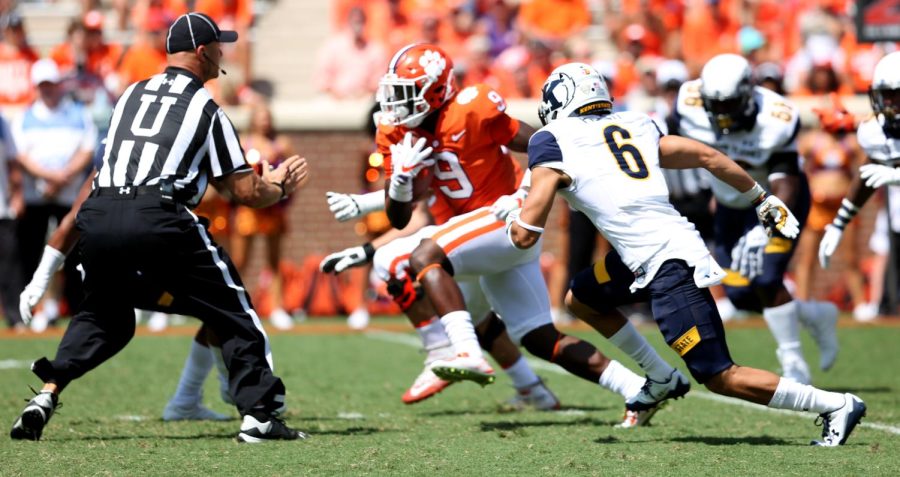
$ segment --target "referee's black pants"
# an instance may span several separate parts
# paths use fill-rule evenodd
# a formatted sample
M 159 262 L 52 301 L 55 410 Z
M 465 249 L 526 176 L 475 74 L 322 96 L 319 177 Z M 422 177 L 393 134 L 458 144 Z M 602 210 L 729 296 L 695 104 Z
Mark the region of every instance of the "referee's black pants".
M 270 413 L 283 409 L 285 389 L 281 380 L 273 374 L 268 340 L 233 264 L 222 248 L 214 243 L 206 230 L 206 226 L 182 205 L 163 204 L 157 195 L 122 195 L 90 197 L 82 206 L 76 223 L 81 235 L 78 247 L 85 273 L 84 282 L 85 299 L 80 310 L 75 314 L 60 343 L 54 361 L 43 358 L 35 363 L 32 370 L 43 380 L 63 387 L 118 353 L 130 340 L 135 332 L 134 307 L 197 317 L 210 327 L 221 343 L 224 360 L 229 370 L 230 392 L 242 416 L 252 411 Z

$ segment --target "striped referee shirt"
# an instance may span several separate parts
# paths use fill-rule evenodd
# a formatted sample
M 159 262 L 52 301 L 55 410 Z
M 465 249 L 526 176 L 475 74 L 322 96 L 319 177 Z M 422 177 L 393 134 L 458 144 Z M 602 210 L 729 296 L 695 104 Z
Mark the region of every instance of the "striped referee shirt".
M 116 104 L 111 121 L 101 166 L 93 182 L 93 187 L 154 186 L 164 181 L 173 183 L 176 193 L 189 205 L 196 206 L 205 191 L 210 177 L 217 179 L 239 171 L 250 171 L 233 125 L 195 75 L 181 68 L 168 67 L 165 72 L 129 86 Z

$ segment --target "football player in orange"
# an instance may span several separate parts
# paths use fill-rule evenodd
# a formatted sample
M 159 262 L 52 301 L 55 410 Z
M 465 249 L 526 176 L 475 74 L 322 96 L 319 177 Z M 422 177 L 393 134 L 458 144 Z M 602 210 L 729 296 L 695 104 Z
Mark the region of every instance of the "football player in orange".
M 339 273 L 350 267 L 359 266 L 372 261 L 376 275 L 387 283 L 388 291 L 416 329 L 426 352 L 425 367 L 402 397 L 404 404 L 415 404 L 440 392 L 453 382 L 436 377 L 430 366 L 437 361 L 455 356 L 452 347 L 443 326 L 430 303 L 416 286 L 407 272 L 409 256 L 425 235 L 435 228 L 430 224 L 443 224 L 454 216 L 443 195 L 433 195 L 418 203 L 409 224 L 402 230 L 392 229 L 362 246 L 353 247 L 328 255 L 319 266 L 322 271 Z M 505 405 L 512 410 L 534 409 L 543 410 L 560 409 L 559 400 L 533 371 L 517 347 L 511 340 L 501 320 L 492 312 L 476 280 L 460 283 L 467 307 L 476 319 L 475 327 L 481 347 L 489 352 L 510 378 L 516 393 Z M 384 192 L 380 190 L 362 195 L 331 192 L 327 194 L 329 206 L 338 221 L 346 221 L 384 208 Z M 521 168 L 517 167 L 517 175 L 521 176 Z
M 501 317 L 511 338 L 537 356 L 561 366 L 570 372 L 629 398 L 639 393 L 645 381 L 614 360 L 609 360 L 591 344 L 558 331 L 551 321 L 549 297 L 539 266 L 540 246 L 525 251 L 513 247 L 506 237 L 504 218 L 521 204 L 522 197 L 515 197 L 517 189 L 515 169 L 504 148 L 525 152 L 534 128 L 507 115 L 503 97 L 485 85 L 474 85 L 457 92 L 452 79 L 452 62 L 437 46 L 415 43 L 397 51 L 379 85 L 378 98 L 381 105 L 380 126 L 376 139 L 389 179 L 386 201 L 387 214 L 393 226 L 402 229 L 409 224 L 420 187 L 414 183 L 427 179 L 417 177 L 421 170 L 431 169 L 431 191 L 445 198 L 455 216 L 446 223 L 429 230 L 409 258 L 410 276 L 415 275 L 438 315 L 452 345 L 456 356 L 432 363 L 432 372 L 446 380 L 469 380 L 485 385 L 494 381 L 494 371 L 483 356 L 461 288 L 455 280 L 475 280 L 493 311 Z M 639 340 L 655 361 L 663 362 L 632 326 L 627 340 Z M 528 190 L 529 177 L 527 172 L 521 188 Z

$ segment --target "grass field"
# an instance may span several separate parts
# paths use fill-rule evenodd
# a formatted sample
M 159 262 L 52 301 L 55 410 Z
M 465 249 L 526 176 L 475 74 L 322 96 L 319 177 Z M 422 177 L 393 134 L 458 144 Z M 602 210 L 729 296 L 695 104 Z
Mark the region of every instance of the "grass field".
M 841 356 L 833 371 L 813 374 L 818 386 L 856 392 L 869 404 L 868 416 L 844 448 L 824 449 L 807 446 L 819 434 L 811 416 L 776 413 L 720 400 L 696 385 L 686 399 L 676 401 L 656 415 L 653 427 L 625 430 L 611 427 L 621 418 L 622 403 L 619 397 L 540 362 L 538 370 L 563 402 L 564 411 L 511 413 L 498 412 L 512 391 L 506 376 L 484 389 L 470 383 L 455 384 L 434 399 L 405 407 L 398 398 L 420 370 L 421 359 L 414 334 L 375 330 L 358 334 L 328 332 L 320 323 L 301 325 L 298 332 L 271 336 L 277 371 L 288 385 L 289 423 L 313 435 L 309 440 L 258 446 L 239 445 L 233 440 L 239 423 L 164 423 L 158 418 L 178 378 L 189 344 L 190 328 L 165 336 L 138 336 L 121 354 L 70 387 L 62 397 L 64 406 L 45 430 L 40 443 L 0 440 L 0 475 L 398 475 L 808 475 L 900 475 L 900 327 L 854 327 L 840 330 Z M 9 426 L 38 381 L 26 368 L 31 359 L 53 355 L 58 338 L 4 339 L 0 345 L 0 414 Z M 773 342 L 765 328 L 729 329 L 729 342 L 735 359 L 742 364 L 775 369 Z M 206 403 L 216 411 L 236 413 L 220 401 L 214 376 L 207 381 Z M 572 332 L 588 338 L 615 357 L 622 358 L 597 336 L 581 328 Z M 645 328 L 655 347 L 665 348 L 655 329 Z M 813 345 L 807 341 L 804 348 L 811 363 L 818 362 Z M 663 355 L 673 363 L 678 356 L 666 348 Z

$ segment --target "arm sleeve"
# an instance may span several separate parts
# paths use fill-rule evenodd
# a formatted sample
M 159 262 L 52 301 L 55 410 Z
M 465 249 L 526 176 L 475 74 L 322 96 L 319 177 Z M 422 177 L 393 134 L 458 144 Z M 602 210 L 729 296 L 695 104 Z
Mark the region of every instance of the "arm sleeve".
M 246 161 L 239 140 L 232 124 L 220 107 L 212 118 L 209 134 L 208 133 L 210 169 L 214 178 L 219 178 L 235 172 L 248 171 L 252 170 Z
M 528 149 L 528 165 L 529 169 L 539 166 L 553 164 L 561 164 L 563 160 L 562 153 L 556 138 L 553 134 L 545 130 L 539 131 L 533 135 L 529 142 Z

